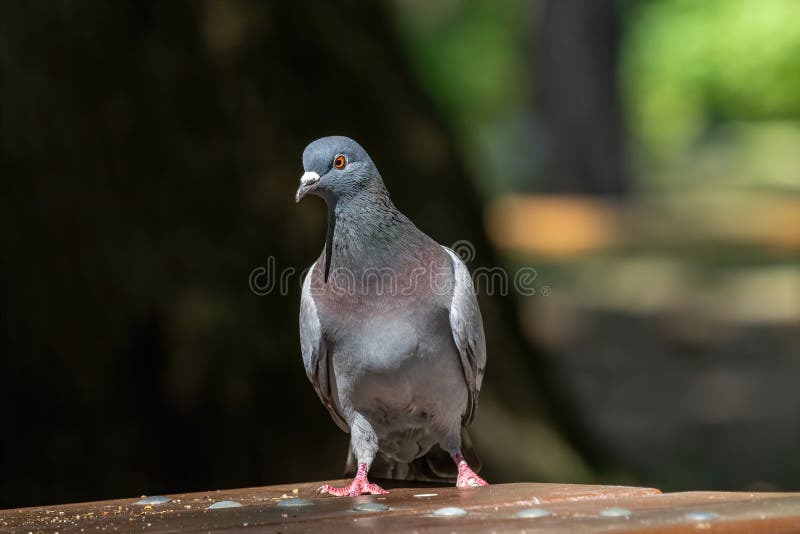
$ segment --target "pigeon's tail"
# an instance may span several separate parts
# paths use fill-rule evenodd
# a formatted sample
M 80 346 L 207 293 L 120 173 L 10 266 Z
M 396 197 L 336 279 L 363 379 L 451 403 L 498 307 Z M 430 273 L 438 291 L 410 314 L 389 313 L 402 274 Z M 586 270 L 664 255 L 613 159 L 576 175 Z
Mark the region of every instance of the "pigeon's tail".
M 441 449 L 437 444 L 428 453 L 408 463 L 398 462 L 387 457 L 379 452 L 372 465 L 369 472 L 370 479 L 380 479 L 403 480 L 426 482 L 455 483 L 457 476 L 457 469 L 453 460 L 448 453 Z M 476 472 L 480 471 L 481 465 L 472 445 L 469 435 L 466 428 L 462 428 L 461 432 L 462 452 L 469 466 Z M 357 465 L 356 459 L 350 449 L 346 462 L 344 476 L 348 478 L 355 476 Z

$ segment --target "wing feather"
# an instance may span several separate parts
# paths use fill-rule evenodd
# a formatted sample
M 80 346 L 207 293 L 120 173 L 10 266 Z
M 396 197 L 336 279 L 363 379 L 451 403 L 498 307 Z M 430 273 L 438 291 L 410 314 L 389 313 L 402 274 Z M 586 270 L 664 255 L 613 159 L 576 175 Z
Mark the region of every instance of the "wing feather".
M 468 388 L 468 398 L 467 409 L 463 419 L 465 425 L 471 423 L 476 414 L 479 394 L 486 364 L 486 353 L 485 338 L 482 319 L 471 277 L 466 266 L 456 253 L 447 247 L 443 247 L 450 256 L 453 264 L 454 282 L 453 298 L 449 310 L 450 323 L 453 337 L 460 356 L 465 378 Z
M 301 293 L 300 314 L 300 337 L 302 357 L 306 373 L 320 399 L 329 412 L 335 423 L 345 432 L 349 432 L 349 427 L 340 412 L 334 400 L 334 388 L 332 372 L 327 345 L 322 334 L 322 330 L 311 288 L 311 280 L 315 265 L 314 263 L 309 271 L 304 280 Z

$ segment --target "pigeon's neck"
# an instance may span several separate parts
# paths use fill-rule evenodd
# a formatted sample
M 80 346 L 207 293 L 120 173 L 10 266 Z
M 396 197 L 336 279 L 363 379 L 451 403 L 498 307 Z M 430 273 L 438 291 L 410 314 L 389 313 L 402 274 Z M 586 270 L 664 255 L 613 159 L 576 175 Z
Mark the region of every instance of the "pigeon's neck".
M 326 281 L 331 270 L 342 268 L 357 272 L 369 267 L 378 267 L 386 264 L 402 245 L 419 230 L 393 205 L 386 190 L 382 185 L 379 189 L 367 190 L 328 203 L 328 225 L 324 255 Z

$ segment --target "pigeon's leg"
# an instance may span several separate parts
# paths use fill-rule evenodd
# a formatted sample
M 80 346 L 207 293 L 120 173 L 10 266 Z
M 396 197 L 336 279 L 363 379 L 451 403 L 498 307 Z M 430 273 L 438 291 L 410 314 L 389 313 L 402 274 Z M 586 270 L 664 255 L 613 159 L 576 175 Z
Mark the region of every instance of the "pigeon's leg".
M 455 463 L 458 471 L 456 487 L 461 488 L 465 488 L 485 486 L 489 484 L 470 468 L 463 455 L 461 448 L 461 425 L 460 418 L 453 420 L 444 434 L 447 438 L 440 443 L 440 447 L 449 452 Z
M 459 488 L 464 488 L 486 486 L 489 484 L 470 468 L 460 451 L 454 455 L 453 458 L 458 470 L 457 482 L 456 486 Z
M 370 423 L 360 414 L 356 413 L 351 424 L 351 446 L 358 462 L 358 470 L 351 484 L 341 487 L 336 487 L 325 484 L 318 489 L 318 493 L 325 493 L 336 496 L 356 496 L 367 493 L 374 495 L 389 493 L 377 484 L 368 482 L 367 474 L 378 449 L 378 438 Z

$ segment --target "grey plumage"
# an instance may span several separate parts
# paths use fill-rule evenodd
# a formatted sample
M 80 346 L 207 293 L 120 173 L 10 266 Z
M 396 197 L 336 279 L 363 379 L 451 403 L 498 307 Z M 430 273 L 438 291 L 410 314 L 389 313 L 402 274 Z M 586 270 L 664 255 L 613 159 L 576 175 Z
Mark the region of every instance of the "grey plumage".
M 309 144 L 303 155 L 304 173 L 296 200 L 311 192 L 325 199 L 328 209 L 328 229 L 325 246 L 303 282 L 300 311 L 300 336 L 303 361 L 309 379 L 337 425 L 351 435 L 350 469 L 363 463 L 381 478 L 440 480 L 456 478 L 453 459 L 462 453 L 476 466 L 465 427 L 474 420 L 486 359 L 483 326 L 469 271 L 457 255 L 429 238 L 395 207 L 372 160 L 356 142 L 346 137 L 327 137 Z

